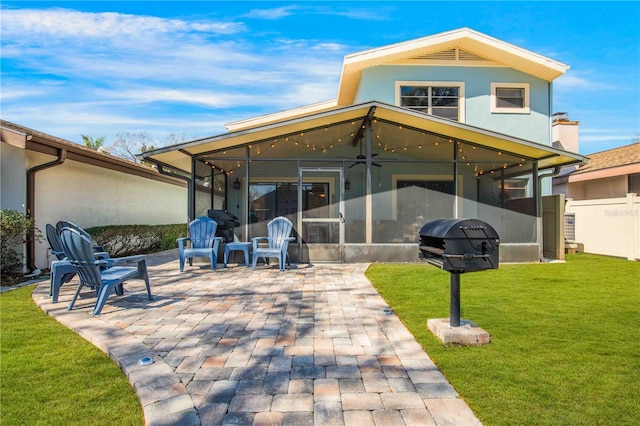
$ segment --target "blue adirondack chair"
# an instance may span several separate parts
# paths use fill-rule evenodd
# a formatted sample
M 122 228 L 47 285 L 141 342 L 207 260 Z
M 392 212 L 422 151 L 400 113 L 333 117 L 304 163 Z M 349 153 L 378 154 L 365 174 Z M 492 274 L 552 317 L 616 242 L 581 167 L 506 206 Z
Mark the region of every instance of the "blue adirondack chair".
M 60 231 L 65 227 L 71 228 L 76 230 L 86 237 L 91 241 L 92 241 L 90 234 L 80 227 L 74 223 L 66 220 L 61 220 L 56 223 L 56 228 L 57 234 L 60 234 Z M 108 256 L 105 251 L 103 246 L 95 245 L 93 247 L 94 252 L 104 253 Z
M 59 233 L 64 227 L 75 229 L 91 241 L 91 237 L 85 230 L 71 222 L 62 220 L 57 223 L 55 228 L 49 224 L 46 225 L 46 233 L 52 252 L 58 259 L 51 263 L 50 294 L 53 303 L 57 302 L 61 286 L 72 279 L 75 275 L 75 270 L 67 259 L 60 240 Z M 110 258 L 109 253 L 105 252 L 103 246 L 93 246 L 94 253 L 97 259 L 109 259 L 109 263 L 101 268 L 103 269 L 116 265 L 126 265 L 139 260 L 139 256 L 133 256 L 118 258 Z M 118 289 L 118 294 L 121 294 Z
M 185 259 L 189 259 L 189 265 L 192 266 L 194 257 L 207 257 L 210 259 L 211 269 L 216 269 L 218 247 L 223 238 L 215 236 L 217 228 L 217 222 L 206 216 L 202 216 L 195 219 L 189 223 L 189 237 L 178 238 L 177 241 L 179 248 L 180 272 L 184 270 Z
M 128 280 L 139 277 L 144 279 L 149 299 L 152 300 L 152 298 L 146 264 L 146 256 L 142 255 L 129 257 L 129 266 L 113 266 L 113 259 L 97 259 L 95 255 L 91 240 L 76 229 L 65 227 L 60 232 L 60 241 L 68 260 L 80 278 L 80 283 L 67 309 L 71 311 L 82 288 L 86 286 L 96 289 L 97 297 L 92 315 L 99 315 L 111 292 L 115 289 L 117 293 L 122 294 L 123 290 L 123 283 Z M 117 258 L 121 261 L 126 258 Z
M 253 250 L 252 269 L 255 269 L 258 258 L 263 257 L 266 261 L 270 258 L 278 258 L 280 270 L 284 272 L 289 242 L 296 239 L 290 236 L 292 231 L 292 222 L 285 217 L 276 217 L 267 224 L 268 237 L 258 237 L 252 238 Z M 267 247 L 260 246 L 260 241 L 267 241 Z
M 52 261 L 51 266 L 50 289 L 49 296 L 54 296 L 54 288 L 58 289 L 65 283 L 69 282 L 76 274 L 73 268 L 66 258 L 56 228 L 50 224 L 46 224 L 46 235 L 52 254 L 56 256 L 57 260 Z M 57 297 L 58 291 L 55 292 L 54 302 L 57 302 Z

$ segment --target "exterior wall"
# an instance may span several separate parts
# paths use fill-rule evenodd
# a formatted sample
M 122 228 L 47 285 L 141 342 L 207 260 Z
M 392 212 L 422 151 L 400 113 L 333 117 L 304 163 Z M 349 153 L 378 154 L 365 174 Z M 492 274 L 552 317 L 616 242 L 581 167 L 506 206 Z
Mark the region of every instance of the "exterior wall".
M 628 190 L 628 175 L 622 175 L 607 178 L 581 181 L 572 183 L 571 182 L 566 185 L 567 193 L 567 197 L 578 200 L 598 199 L 624 197 Z
M 25 160 L 25 152 L 23 148 L 14 147 L 7 143 L 0 143 L 0 156 L 1 160 L 0 177 L 1 188 L 0 195 L 0 209 L 5 210 L 9 209 L 19 211 L 17 212 L 25 213 L 26 174 L 24 166 Z
M 631 193 L 622 198 L 594 199 L 578 201 L 568 200 L 566 206 L 566 213 L 575 213 L 575 242 L 584 245 L 585 252 L 626 258 L 630 260 L 640 260 L 640 198 L 637 194 Z
M 166 224 L 187 222 L 187 186 L 174 185 L 68 160 L 61 165 L 37 172 L 35 179 L 35 216 L 37 227 L 43 231 L 47 223 L 53 224 L 62 219 L 71 221 L 84 228 L 96 226 L 132 224 Z M 49 267 L 48 244 L 46 240 L 36 244 L 35 264 L 41 269 Z M 51 160 L 50 156 L 28 151 L 26 169 Z
M 374 100 L 395 105 L 395 81 L 432 81 L 465 82 L 465 123 L 471 125 L 532 141 L 546 145 L 551 145 L 550 101 L 551 83 L 509 68 L 491 67 L 454 67 L 432 66 L 400 66 L 384 65 L 363 70 L 359 88 L 354 103 L 359 103 Z M 530 114 L 517 114 L 491 113 L 491 82 L 529 83 L 530 91 Z

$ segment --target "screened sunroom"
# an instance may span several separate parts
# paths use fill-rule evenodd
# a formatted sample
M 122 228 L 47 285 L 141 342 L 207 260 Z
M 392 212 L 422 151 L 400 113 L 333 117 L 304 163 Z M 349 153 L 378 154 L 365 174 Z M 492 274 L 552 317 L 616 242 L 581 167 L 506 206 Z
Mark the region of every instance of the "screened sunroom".
M 266 224 L 275 217 L 287 216 L 294 225 L 295 243 L 290 245 L 289 255 L 293 262 L 323 262 L 418 261 L 418 231 L 424 223 L 437 218 L 477 218 L 489 223 L 500 235 L 502 261 L 534 261 L 539 259 L 541 236 L 541 179 L 557 166 L 583 161 L 582 156 L 535 143 L 379 102 L 332 109 L 142 153 L 143 160 L 156 164 L 161 172 L 181 176 L 189 181 L 189 217 L 207 215 L 209 210 L 224 210 L 236 217 L 239 224 L 233 230 L 233 240 L 248 241 L 253 237 L 266 235 Z

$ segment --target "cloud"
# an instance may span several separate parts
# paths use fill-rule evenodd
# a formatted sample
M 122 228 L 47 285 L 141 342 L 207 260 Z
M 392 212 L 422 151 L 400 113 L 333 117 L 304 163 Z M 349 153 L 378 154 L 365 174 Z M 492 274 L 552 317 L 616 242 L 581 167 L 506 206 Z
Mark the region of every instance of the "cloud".
M 334 98 L 340 74 L 340 64 L 348 46 L 324 40 L 281 38 L 275 39 L 254 33 L 241 22 L 231 20 L 223 22 L 202 19 L 194 21 L 117 13 L 89 13 L 65 9 L 23 10 L 2 9 L 2 118 L 76 142 L 81 134 L 110 137 L 121 131 L 142 132 L 153 134 L 176 132 L 202 137 L 225 132 L 224 123 L 297 107 Z
M 284 18 L 289 16 L 293 14 L 295 10 L 300 10 L 300 6 L 285 6 L 283 7 L 267 9 L 254 9 L 249 12 L 243 16 L 250 18 L 256 19 L 275 20 Z
M 393 12 L 394 8 L 392 7 L 376 5 L 376 8 L 339 8 L 335 9 L 327 8 L 318 9 L 317 13 L 340 16 L 355 20 L 374 21 L 385 21 L 390 20 L 389 15 Z
M 24 37 L 25 41 L 44 36 L 60 39 L 73 38 L 106 39 L 125 36 L 130 37 L 141 37 L 160 34 L 175 35 L 195 32 L 213 34 L 234 34 L 245 30 L 244 24 L 240 22 L 191 21 L 125 14 L 113 12 L 93 13 L 56 8 L 54 9 L 21 9 L 17 10 L 3 9 L 1 18 L 3 37 Z
M 297 13 L 301 13 L 313 15 L 339 16 L 354 20 L 375 21 L 379 21 L 390 20 L 389 16 L 394 9 L 393 7 L 377 5 L 377 7 L 373 8 L 341 7 L 335 7 L 338 5 L 333 3 L 331 7 L 321 6 L 311 6 L 307 5 L 303 6 L 297 5 L 285 6 L 276 8 L 262 9 L 254 9 L 242 17 L 255 19 L 276 20 L 289 17 Z

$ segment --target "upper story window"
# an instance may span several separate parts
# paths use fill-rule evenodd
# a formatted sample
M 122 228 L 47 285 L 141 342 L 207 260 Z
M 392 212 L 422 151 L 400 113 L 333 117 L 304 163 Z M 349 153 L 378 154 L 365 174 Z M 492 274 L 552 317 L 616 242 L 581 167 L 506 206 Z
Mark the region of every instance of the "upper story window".
M 396 104 L 400 106 L 408 108 L 432 115 L 462 122 L 464 122 L 464 84 L 459 82 L 431 82 L 417 81 L 411 82 L 403 81 L 401 82 L 396 82 Z
M 491 113 L 518 113 L 525 114 L 530 112 L 529 97 L 529 83 L 491 83 Z

